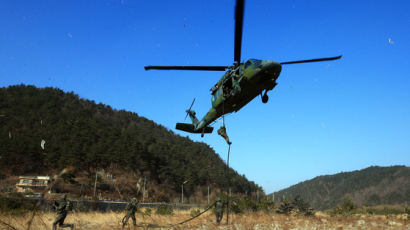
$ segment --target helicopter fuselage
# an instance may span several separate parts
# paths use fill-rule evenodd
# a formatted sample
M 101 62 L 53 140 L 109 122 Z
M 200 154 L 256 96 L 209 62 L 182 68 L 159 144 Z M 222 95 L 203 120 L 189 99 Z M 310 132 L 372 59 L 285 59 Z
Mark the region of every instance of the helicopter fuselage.
M 265 96 L 267 91 L 271 90 L 277 85 L 276 81 L 280 74 L 281 70 L 281 64 L 275 61 L 251 59 L 227 71 L 214 87 L 211 88 L 212 96 L 212 107 L 204 117 L 199 121 L 193 122 L 195 126 L 195 130 L 199 131 L 207 126 L 220 117 L 226 114 L 239 111 L 244 106 L 265 91 Z M 195 118 L 194 114 L 190 114 L 191 119 Z

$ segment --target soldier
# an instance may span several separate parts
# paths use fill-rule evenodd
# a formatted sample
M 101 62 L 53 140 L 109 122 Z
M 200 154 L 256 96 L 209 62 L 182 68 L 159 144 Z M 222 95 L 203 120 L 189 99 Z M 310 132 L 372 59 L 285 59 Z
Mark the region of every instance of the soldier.
M 54 209 L 56 210 L 58 215 L 54 222 L 53 223 L 53 230 L 56 230 L 57 228 L 57 224 L 59 224 L 59 227 L 62 228 L 71 228 L 71 230 L 74 229 L 74 225 L 72 224 L 64 224 L 64 221 L 67 215 L 67 212 L 72 210 L 72 206 L 70 202 L 66 200 L 66 195 L 62 195 L 60 202 L 55 201 L 54 205 Z
M 225 139 L 229 146 L 230 144 L 231 146 L 232 142 L 230 142 L 228 135 L 227 135 L 225 126 L 221 126 L 218 130 L 217 133 Z
M 218 199 L 215 203 L 215 207 L 216 221 L 219 225 L 223 217 L 223 213 L 224 205 L 223 201 L 220 199 Z
M 136 226 L 136 222 L 135 213 L 137 211 L 137 207 L 138 203 L 137 199 L 134 197 L 131 202 L 128 203 L 126 207 L 127 213 L 125 217 L 123 219 L 123 228 L 127 223 L 130 217 L 131 217 L 133 221 L 133 225 Z

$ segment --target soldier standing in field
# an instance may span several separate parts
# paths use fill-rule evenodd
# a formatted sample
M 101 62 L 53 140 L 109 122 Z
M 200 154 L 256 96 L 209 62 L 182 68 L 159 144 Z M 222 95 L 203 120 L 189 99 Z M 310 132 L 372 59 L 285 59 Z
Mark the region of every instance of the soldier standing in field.
M 64 221 L 67 215 L 67 212 L 72 210 L 72 204 L 66 199 L 66 195 L 63 195 L 61 198 L 60 202 L 55 201 L 54 205 L 54 209 L 56 210 L 58 215 L 54 222 L 53 223 L 53 230 L 56 230 L 57 228 L 57 224 L 58 224 L 60 228 L 69 228 L 74 229 L 74 225 L 72 224 L 64 224 Z
M 126 207 L 127 214 L 126 215 L 123 219 L 123 228 L 127 223 L 130 217 L 131 217 L 133 221 L 133 225 L 136 226 L 136 222 L 135 213 L 137 211 L 137 207 L 138 203 L 137 199 L 134 197 L 131 202 L 128 203 Z
M 223 201 L 220 199 L 218 199 L 215 203 L 215 207 L 216 221 L 219 225 L 223 217 L 223 213 L 224 205 Z

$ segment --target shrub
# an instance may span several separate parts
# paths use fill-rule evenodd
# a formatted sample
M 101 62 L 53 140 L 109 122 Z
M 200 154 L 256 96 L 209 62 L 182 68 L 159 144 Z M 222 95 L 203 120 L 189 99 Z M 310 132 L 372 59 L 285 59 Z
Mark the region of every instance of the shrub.
M 258 211 L 258 204 L 256 203 L 252 200 L 248 198 L 242 198 L 232 197 L 230 200 L 230 210 L 234 213 L 239 214 L 247 212 L 253 212 Z
M 156 214 L 163 215 L 172 215 L 173 213 L 173 208 L 171 206 L 167 205 L 160 205 L 156 210 Z
M 292 204 L 294 203 L 288 200 L 286 200 L 282 202 L 278 209 L 278 213 L 280 213 L 284 214 L 289 215 L 291 211 L 293 211 L 295 208 L 294 204 Z
M 297 209 L 298 213 L 299 214 L 303 214 L 307 216 L 312 216 L 314 214 L 314 210 L 311 208 L 309 203 L 303 200 L 300 196 L 296 196 L 293 200 L 292 203 L 295 209 Z
M 274 211 L 275 209 L 275 203 L 271 200 L 261 199 L 257 204 L 258 210 L 263 211 L 269 213 Z
M 201 213 L 200 210 L 201 209 L 191 209 L 190 214 L 191 217 L 195 217 Z
M 349 198 L 345 197 L 344 198 L 343 204 L 334 208 L 330 213 L 332 216 L 337 215 L 351 215 L 356 210 L 356 206 L 354 204 Z
M 9 197 L 1 196 L 0 197 L 0 213 L 5 213 L 13 215 L 24 215 L 27 211 L 32 211 L 35 206 L 36 202 L 36 200 L 28 199 L 24 198 L 21 194 L 16 194 L 18 195 L 13 195 Z

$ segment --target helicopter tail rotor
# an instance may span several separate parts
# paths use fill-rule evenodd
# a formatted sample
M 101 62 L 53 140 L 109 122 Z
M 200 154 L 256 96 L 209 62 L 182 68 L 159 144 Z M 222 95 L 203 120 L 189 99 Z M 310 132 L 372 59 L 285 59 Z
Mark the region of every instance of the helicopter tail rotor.
M 191 104 L 191 105 L 187 111 L 186 109 L 186 113 L 187 113 L 184 120 L 186 120 L 186 119 L 191 112 L 191 109 L 195 101 L 195 98 L 194 98 L 192 103 Z

